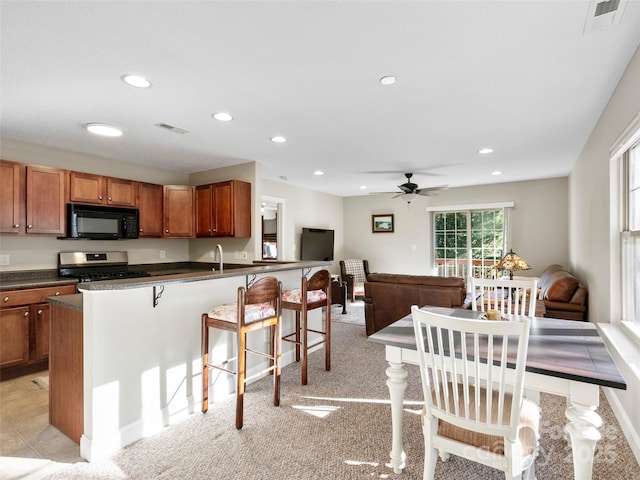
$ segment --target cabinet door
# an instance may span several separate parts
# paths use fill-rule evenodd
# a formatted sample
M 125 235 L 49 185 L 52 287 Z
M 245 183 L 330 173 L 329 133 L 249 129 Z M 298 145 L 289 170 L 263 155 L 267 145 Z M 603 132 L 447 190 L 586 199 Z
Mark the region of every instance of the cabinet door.
M 20 364 L 25 363 L 29 360 L 29 307 L 21 307 L 9 308 L 0 310 L 0 367 L 7 367 Z
M 26 234 L 42 234 L 65 235 L 65 171 L 47 167 L 28 165 L 26 169 Z
M 214 211 L 213 215 L 214 231 L 214 236 L 225 236 L 229 237 L 234 235 L 234 219 L 233 196 L 233 183 L 229 181 L 214 184 L 214 192 L 213 201 Z
M 249 182 L 237 181 L 233 180 L 233 236 L 237 238 L 251 238 L 251 218 L 253 206 L 251 200 L 251 185 Z
M 17 163 L 0 160 L 0 233 L 20 233 L 25 231 L 21 218 L 21 212 L 24 208 L 24 166 Z
M 164 234 L 164 238 L 194 238 L 195 234 L 195 188 L 191 186 L 170 186 L 164 186 L 163 198 Z
M 69 174 L 69 198 L 70 202 L 89 204 L 104 204 L 105 188 L 104 177 L 100 175 L 71 171 Z
M 136 191 L 137 181 L 108 177 L 106 178 L 107 190 L 107 205 L 121 206 L 135 208 L 136 206 Z
M 139 237 L 162 237 L 163 215 L 163 189 L 162 185 L 158 185 L 145 183 L 139 183 L 138 188 L 138 203 L 140 228 Z
M 50 304 L 42 304 L 32 305 L 30 308 L 30 314 L 35 320 L 34 324 L 35 336 L 35 351 L 32 355 L 32 359 L 37 359 L 48 358 L 49 352 Z
M 212 220 L 213 216 L 212 193 L 213 185 L 203 185 L 196 187 L 196 237 L 209 237 L 213 235 L 213 231 Z

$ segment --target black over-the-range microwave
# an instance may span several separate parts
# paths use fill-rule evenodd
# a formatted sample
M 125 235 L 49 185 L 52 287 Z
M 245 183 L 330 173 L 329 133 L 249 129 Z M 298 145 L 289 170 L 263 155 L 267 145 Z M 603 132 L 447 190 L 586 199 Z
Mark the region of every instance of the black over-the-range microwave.
M 67 203 L 67 238 L 108 240 L 117 239 L 134 239 L 139 237 L 139 214 L 138 209 L 89 205 Z

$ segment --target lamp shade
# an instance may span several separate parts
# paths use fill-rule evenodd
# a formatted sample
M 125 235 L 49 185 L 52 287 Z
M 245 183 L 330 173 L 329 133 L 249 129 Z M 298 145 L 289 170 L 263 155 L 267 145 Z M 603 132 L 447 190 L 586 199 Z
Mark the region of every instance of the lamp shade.
M 513 270 L 527 270 L 531 268 L 523 258 L 519 257 L 511 248 L 508 253 L 504 255 L 502 259 L 494 265 L 494 268 L 508 271 L 511 279 L 513 278 Z

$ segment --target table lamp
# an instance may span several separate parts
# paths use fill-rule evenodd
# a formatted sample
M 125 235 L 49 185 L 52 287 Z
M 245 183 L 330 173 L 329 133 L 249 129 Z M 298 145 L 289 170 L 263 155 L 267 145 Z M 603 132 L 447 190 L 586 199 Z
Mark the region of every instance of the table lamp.
M 525 270 L 532 269 L 525 260 L 520 257 L 510 249 L 508 253 L 504 255 L 502 259 L 494 265 L 494 268 L 501 270 L 505 270 L 509 272 L 509 276 L 510 280 L 513 280 L 513 270 Z

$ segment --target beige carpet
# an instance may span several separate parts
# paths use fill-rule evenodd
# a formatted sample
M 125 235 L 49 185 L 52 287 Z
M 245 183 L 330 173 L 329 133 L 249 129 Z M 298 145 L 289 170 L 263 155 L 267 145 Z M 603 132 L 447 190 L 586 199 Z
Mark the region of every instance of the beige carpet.
M 180 424 L 170 427 L 156 436 L 138 441 L 111 458 L 87 464 L 74 464 L 49 478 L 54 479 L 256 479 L 270 480 L 291 479 L 357 479 L 392 478 L 412 480 L 422 478 L 423 438 L 420 430 L 419 403 L 421 397 L 417 367 L 409 366 L 409 386 L 406 393 L 407 409 L 404 418 L 404 440 L 408 460 L 404 475 L 396 476 L 388 466 L 391 437 L 389 398 L 385 374 L 384 347 L 367 342 L 363 326 L 337 322 L 333 325 L 332 370 L 326 373 L 322 368 L 323 351 L 310 355 L 309 385 L 301 387 L 297 365 L 287 366 L 283 371 L 281 407 L 270 405 L 271 379 L 262 379 L 249 386 L 245 398 L 245 427 L 239 432 L 234 427 L 234 398 L 212 405 L 207 414 L 195 413 Z M 562 435 L 564 399 L 542 394 L 543 418 L 540 456 L 536 462 L 537 480 L 573 479 L 572 457 Z M 599 412 L 605 422 L 600 430 L 603 436 L 596 453 L 593 479 L 632 480 L 640 478 L 640 469 L 603 395 Z M 436 479 L 504 479 L 501 472 L 452 456 L 448 462 L 437 464 Z

